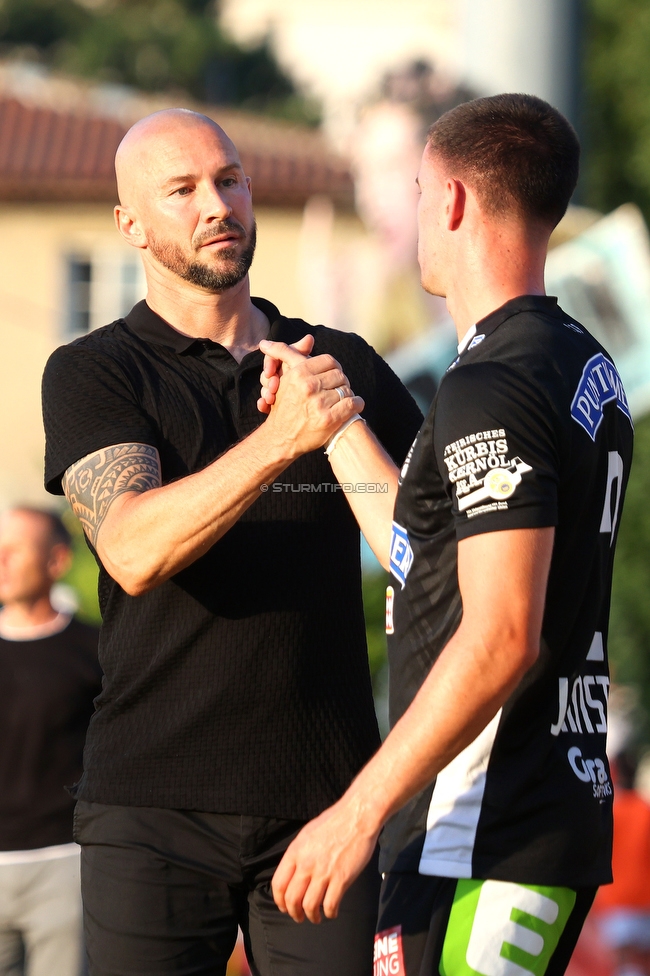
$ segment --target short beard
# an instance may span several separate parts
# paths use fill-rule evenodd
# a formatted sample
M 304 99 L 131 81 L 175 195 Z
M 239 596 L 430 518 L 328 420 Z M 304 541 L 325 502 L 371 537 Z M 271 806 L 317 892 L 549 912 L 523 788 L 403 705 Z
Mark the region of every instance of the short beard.
M 148 246 L 152 254 L 161 264 L 184 280 L 213 293 L 220 293 L 233 287 L 245 278 L 251 266 L 256 246 L 256 225 L 254 221 L 247 245 L 238 257 L 228 258 L 222 252 L 220 256 L 226 267 L 215 269 L 201 263 L 189 261 L 178 245 L 166 242 L 160 242 L 149 235 Z M 226 220 L 221 222 L 211 235 L 205 235 L 206 240 L 232 230 L 243 230 L 239 223 Z

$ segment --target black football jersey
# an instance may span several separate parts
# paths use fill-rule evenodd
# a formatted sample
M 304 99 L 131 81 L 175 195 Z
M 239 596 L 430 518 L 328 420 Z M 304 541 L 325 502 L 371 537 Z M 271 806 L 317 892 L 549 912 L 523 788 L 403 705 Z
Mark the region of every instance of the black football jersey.
M 604 348 L 551 297 L 527 296 L 514 299 L 481 321 L 464 340 L 401 470 L 391 545 L 391 584 L 387 596 L 391 723 L 395 723 L 408 707 L 442 649 L 458 627 L 462 614 L 457 574 L 457 542 L 472 535 L 506 529 L 556 527 L 539 658 L 490 724 L 432 782 L 389 822 L 382 837 L 382 869 L 459 878 L 493 879 L 540 885 L 594 886 L 610 880 L 612 787 L 605 749 L 608 680 L 607 635 L 614 547 L 632 455 L 633 429 L 627 398 L 614 363 Z M 508 566 L 503 566 L 503 586 L 508 584 Z

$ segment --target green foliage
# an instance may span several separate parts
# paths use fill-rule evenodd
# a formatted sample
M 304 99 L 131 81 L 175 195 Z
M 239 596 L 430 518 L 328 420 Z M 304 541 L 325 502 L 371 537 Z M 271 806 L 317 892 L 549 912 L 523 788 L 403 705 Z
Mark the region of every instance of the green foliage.
M 320 120 L 314 105 L 299 96 L 290 80 L 279 68 L 266 42 L 251 50 L 242 49 L 224 36 L 219 27 L 212 0 L 0 0 L 0 50 L 21 52 L 36 57 L 48 66 L 67 72 L 110 82 L 131 85 L 150 91 L 172 90 L 186 92 L 196 99 L 278 115 L 313 124 Z
M 371 674 L 374 684 L 386 661 L 385 608 L 385 594 L 389 574 L 379 571 L 372 573 L 365 573 L 363 581 L 363 597 L 369 660 Z
M 650 4 L 645 0 L 586 0 L 585 39 L 585 154 L 582 185 L 583 199 L 586 204 L 606 212 L 625 202 L 632 201 L 639 205 L 646 217 L 650 220 L 650 73 L 647 68 L 650 52 Z
M 73 561 L 71 569 L 62 581 L 74 589 L 79 599 L 79 609 L 76 616 L 89 623 L 97 624 L 101 622 L 97 592 L 98 572 L 97 564 L 86 543 L 82 528 L 77 519 L 68 511 L 62 516 L 65 524 L 73 539 Z
M 615 562 L 609 644 L 614 679 L 619 683 L 637 687 L 646 722 L 641 734 L 650 744 L 650 725 L 647 720 L 650 715 L 650 507 L 647 502 L 650 497 L 650 417 L 646 417 L 636 424 L 634 457 L 619 534 Z

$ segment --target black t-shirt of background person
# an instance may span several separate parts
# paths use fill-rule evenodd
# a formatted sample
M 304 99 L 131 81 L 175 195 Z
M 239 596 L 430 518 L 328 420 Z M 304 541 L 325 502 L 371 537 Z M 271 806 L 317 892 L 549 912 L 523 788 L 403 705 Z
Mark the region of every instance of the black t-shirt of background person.
M 82 771 L 82 755 L 87 727 L 93 711 L 93 699 L 101 692 L 101 671 L 97 657 L 98 630 L 73 619 L 62 631 L 45 637 L 29 640 L 8 640 L 0 637 L 0 851 L 19 851 L 72 843 L 74 801 L 65 789 L 78 781 Z

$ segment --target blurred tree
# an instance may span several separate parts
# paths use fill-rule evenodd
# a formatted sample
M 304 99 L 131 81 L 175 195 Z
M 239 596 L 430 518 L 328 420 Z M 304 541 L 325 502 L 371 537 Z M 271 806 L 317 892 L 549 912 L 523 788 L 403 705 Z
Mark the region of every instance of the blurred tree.
M 73 562 L 71 568 L 62 581 L 73 588 L 79 601 L 78 616 L 86 622 L 98 625 L 101 621 L 98 598 L 98 566 L 86 543 L 83 531 L 77 519 L 68 508 L 63 515 L 63 520 L 72 537 Z
M 364 573 L 363 584 L 363 597 L 369 660 L 371 676 L 374 684 L 386 662 L 385 605 L 385 594 L 389 579 L 388 574 L 378 569 L 377 571 Z
M 582 201 L 606 213 L 624 202 L 635 201 L 650 222 L 650 73 L 647 68 L 650 52 L 650 4 L 645 0 L 585 0 L 585 117 L 585 152 L 582 183 Z M 644 722 L 639 730 L 643 744 L 650 747 L 650 512 L 647 501 L 650 496 L 650 416 L 636 424 L 634 460 L 620 530 L 615 564 L 609 644 L 614 678 L 617 682 L 637 687 Z
M 373 571 L 365 571 L 363 579 L 363 597 L 369 662 L 377 717 L 382 738 L 386 736 L 389 730 L 388 715 L 388 683 L 387 646 L 385 630 L 385 599 L 386 587 L 389 582 L 389 575 L 378 567 Z
M 585 0 L 584 133 L 586 147 L 581 185 L 583 203 L 606 212 L 625 202 L 632 201 L 639 205 L 646 218 L 650 221 L 650 73 L 647 66 L 650 53 L 650 5 L 647 0 Z
M 131 85 L 148 91 L 181 90 L 202 101 L 230 105 L 317 125 L 319 118 L 316 106 L 298 94 L 290 79 L 281 71 L 266 42 L 251 50 L 243 49 L 225 37 L 219 28 L 216 5 L 212 0 L 0 0 L 0 51 L 36 58 L 48 67 L 109 82 Z
M 636 686 L 645 720 L 639 732 L 646 745 L 650 745 L 650 509 L 647 502 L 650 492 L 650 417 L 646 417 L 636 424 L 634 459 L 620 526 L 615 564 L 609 643 L 613 677 L 619 684 Z

